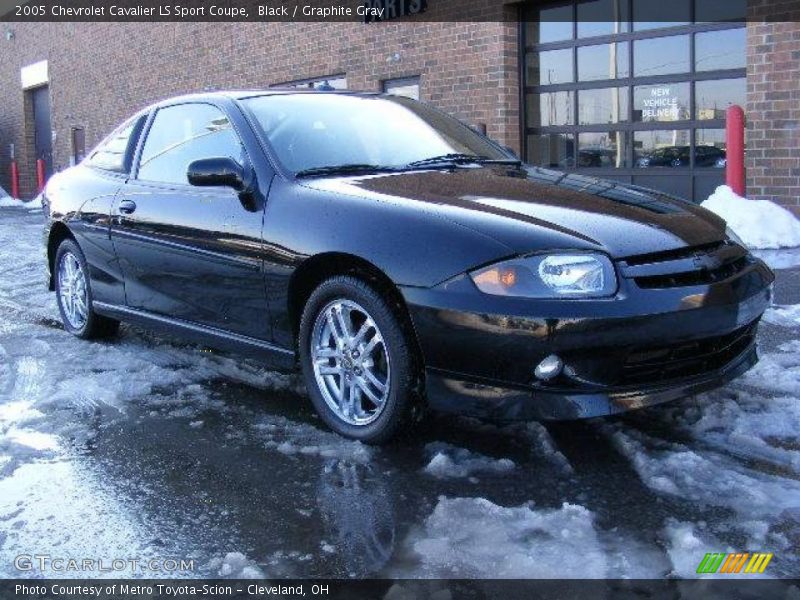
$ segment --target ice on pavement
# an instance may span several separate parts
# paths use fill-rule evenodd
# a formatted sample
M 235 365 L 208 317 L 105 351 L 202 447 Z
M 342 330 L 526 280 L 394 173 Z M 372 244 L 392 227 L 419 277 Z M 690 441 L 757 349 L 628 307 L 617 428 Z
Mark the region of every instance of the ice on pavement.
M 569 475 L 573 473 L 574 469 L 562 452 L 557 448 L 553 439 L 547 429 L 542 423 L 536 422 L 531 422 L 524 425 L 524 431 L 531 440 L 535 442 L 534 446 L 537 452 L 559 468 L 565 475 Z
M 52 540 L 58 540 L 58 556 L 95 558 L 106 557 L 136 557 L 143 560 L 155 557 L 163 551 L 148 542 L 158 536 L 138 519 L 131 507 L 119 502 L 112 491 L 107 489 L 88 472 L 81 472 L 73 462 L 59 460 L 27 464 L 18 469 L 13 476 L 0 479 L 0 533 L 4 531 L 0 565 L 0 575 L 4 577 L 19 577 L 21 572 L 14 570 L 13 557 L 18 555 L 53 554 Z M 86 576 L 117 577 L 119 572 L 88 572 Z M 64 572 L 62 576 L 83 577 L 82 572 Z
M 715 192 L 700 205 L 704 208 L 710 210 L 723 218 L 731 229 L 742 239 L 749 248 L 760 249 L 793 248 L 800 245 L 800 223 L 791 212 L 775 203 L 767 200 L 749 200 L 737 195 L 729 186 L 723 185 L 716 188 Z
M 563 578 L 598 578 L 606 575 L 607 557 L 596 532 L 592 513 L 584 507 L 565 503 L 560 508 L 538 509 L 529 506 L 503 507 L 482 498 L 453 498 L 441 497 L 433 512 L 424 523 L 423 530 L 408 540 L 414 552 L 422 558 L 421 567 L 425 577 L 524 578 L 546 578 L 557 572 Z
M 618 449 L 629 458 L 644 483 L 657 492 L 687 499 L 702 506 L 719 506 L 732 509 L 744 517 L 773 517 L 790 508 L 800 506 L 800 482 L 790 479 L 783 480 L 761 474 L 745 466 L 739 466 L 725 457 L 709 452 L 698 453 L 681 444 L 658 441 L 637 432 L 620 430 L 613 433 L 613 439 Z
M 426 445 L 425 451 L 432 458 L 422 471 L 437 478 L 455 478 L 468 477 L 474 474 L 485 473 L 503 474 L 512 472 L 515 467 L 514 462 L 506 458 L 495 459 L 441 442 L 437 442 Z
M 261 569 L 252 561 L 240 552 L 229 552 L 222 558 L 216 558 L 211 560 L 208 567 L 221 578 L 230 579 L 263 579 L 265 576 Z
M 324 458 L 337 458 L 349 460 L 358 463 L 365 463 L 369 461 L 372 455 L 369 447 L 357 441 L 349 441 L 329 431 L 325 431 L 311 425 L 303 424 L 283 417 L 271 416 L 254 424 L 254 429 L 264 441 L 265 446 L 285 455 L 312 456 L 318 456 Z

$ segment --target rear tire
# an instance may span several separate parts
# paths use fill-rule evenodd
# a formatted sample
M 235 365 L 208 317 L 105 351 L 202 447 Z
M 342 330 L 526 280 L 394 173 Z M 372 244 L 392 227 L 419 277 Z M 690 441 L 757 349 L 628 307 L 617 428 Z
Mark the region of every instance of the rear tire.
M 64 239 L 58 247 L 54 263 L 54 274 L 56 295 L 59 310 L 65 330 L 81 339 L 94 339 L 111 337 L 116 334 L 120 325 L 119 321 L 96 314 L 92 308 L 92 292 L 88 266 L 80 248 L 73 239 Z
M 412 341 L 398 316 L 380 293 L 362 280 L 349 276 L 337 276 L 323 282 L 311 295 L 305 306 L 300 324 L 299 353 L 305 383 L 316 410 L 329 427 L 341 435 L 367 443 L 378 444 L 388 441 L 411 422 L 417 402 L 417 362 Z

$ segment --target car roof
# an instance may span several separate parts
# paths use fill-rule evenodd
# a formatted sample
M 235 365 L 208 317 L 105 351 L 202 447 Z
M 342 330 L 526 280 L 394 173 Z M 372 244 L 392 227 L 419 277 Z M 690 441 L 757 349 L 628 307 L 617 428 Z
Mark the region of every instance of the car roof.
M 154 104 L 156 106 L 194 100 L 206 100 L 216 98 L 239 100 L 252 97 L 274 95 L 302 94 L 323 95 L 335 95 L 366 96 L 373 97 L 383 95 L 379 92 L 344 90 L 322 90 L 302 88 L 279 87 L 264 89 L 238 90 L 212 90 L 182 95 L 165 99 Z
M 349 90 L 321 90 L 306 88 L 294 88 L 277 86 L 273 88 L 244 90 L 209 90 L 170 97 L 154 102 L 136 112 L 131 119 L 148 113 L 159 108 L 171 105 L 192 102 L 205 102 L 222 99 L 236 101 L 255 97 L 275 95 L 303 94 L 320 95 L 338 95 L 364 97 L 384 97 L 388 95 L 380 92 Z

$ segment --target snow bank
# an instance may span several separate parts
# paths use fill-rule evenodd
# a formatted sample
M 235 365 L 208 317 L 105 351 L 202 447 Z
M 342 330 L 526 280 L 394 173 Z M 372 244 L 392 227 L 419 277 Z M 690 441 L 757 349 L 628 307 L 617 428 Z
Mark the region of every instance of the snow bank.
M 475 473 L 507 473 L 513 471 L 515 467 L 514 462 L 507 458 L 495 459 L 441 442 L 437 442 L 426 445 L 426 452 L 433 457 L 422 471 L 437 478 L 461 478 L 468 477 Z
M 0 208 L 16 207 L 33 208 L 42 208 L 42 195 L 41 193 L 31 200 L 26 202 L 21 200 L 12 198 L 0 187 Z
M 216 558 L 211 560 L 208 566 L 211 571 L 215 571 L 219 577 L 231 579 L 263 579 L 265 576 L 259 567 L 240 552 L 229 552 L 222 558 Z
M 724 219 L 733 231 L 740 236 L 747 246 L 754 249 L 771 249 L 795 247 L 800 246 L 800 223 L 792 213 L 772 202 L 763 200 L 748 200 L 735 194 L 730 187 L 724 185 L 718 187 L 712 195 L 700 205 L 712 211 Z
M 607 567 L 606 556 L 594 526 L 593 514 L 582 506 L 565 503 L 558 509 L 536 509 L 528 506 L 502 507 L 482 498 L 452 498 L 440 497 L 437 506 L 424 523 L 424 531 L 411 541 L 412 550 L 423 559 L 416 576 L 444 578 L 452 577 L 503 578 L 601 578 L 606 575 Z
M 0 195 L 0 208 L 15 207 L 22 207 L 26 204 L 20 200 L 17 200 L 11 197 L 6 195 L 4 196 Z

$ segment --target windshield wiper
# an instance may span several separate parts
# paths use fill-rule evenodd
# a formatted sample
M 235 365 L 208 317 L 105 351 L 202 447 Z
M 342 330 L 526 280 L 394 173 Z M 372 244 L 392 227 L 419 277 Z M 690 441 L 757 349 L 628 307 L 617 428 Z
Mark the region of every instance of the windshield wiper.
M 468 163 L 487 164 L 500 164 L 517 165 L 522 164 L 520 160 L 508 158 L 509 159 L 492 159 L 486 156 L 458 153 L 449 153 L 410 162 L 407 167 L 417 167 L 442 163 L 449 164 L 464 164 Z
M 357 163 L 353 164 L 333 165 L 327 166 L 315 167 L 302 170 L 294 175 L 299 178 L 304 177 L 345 174 L 377 172 L 392 172 L 398 170 L 393 167 L 369 164 L 362 164 Z

